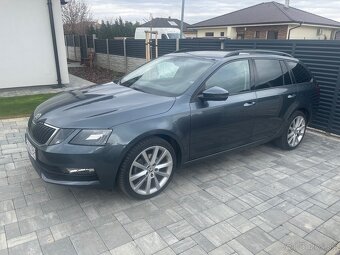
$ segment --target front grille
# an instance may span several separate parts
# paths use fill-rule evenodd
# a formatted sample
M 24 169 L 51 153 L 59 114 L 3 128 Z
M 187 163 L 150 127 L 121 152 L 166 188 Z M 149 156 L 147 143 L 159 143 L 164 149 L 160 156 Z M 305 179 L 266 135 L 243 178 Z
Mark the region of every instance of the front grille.
M 31 136 L 34 140 L 40 144 L 44 144 L 48 142 L 48 141 L 57 130 L 57 128 L 52 127 L 42 122 L 38 122 L 36 123 L 33 121 L 29 121 L 29 132 Z

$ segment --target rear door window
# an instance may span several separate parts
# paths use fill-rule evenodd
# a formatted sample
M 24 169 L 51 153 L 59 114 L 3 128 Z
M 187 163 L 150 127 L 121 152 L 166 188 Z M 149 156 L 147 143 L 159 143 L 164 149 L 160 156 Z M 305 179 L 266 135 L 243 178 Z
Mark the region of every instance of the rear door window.
M 295 78 L 296 83 L 301 83 L 310 82 L 312 79 L 312 77 L 309 71 L 301 64 L 297 62 L 289 61 L 287 61 L 287 66 L 290 71 L 291 71 Z
M 265 89 L 267 88 L 280 86 L 284 85 L 284 79 L 282 69 L 279 60 L 265 59 L 256 59 L 254 60 L 257 73 L 256 85 L 256 89 Z

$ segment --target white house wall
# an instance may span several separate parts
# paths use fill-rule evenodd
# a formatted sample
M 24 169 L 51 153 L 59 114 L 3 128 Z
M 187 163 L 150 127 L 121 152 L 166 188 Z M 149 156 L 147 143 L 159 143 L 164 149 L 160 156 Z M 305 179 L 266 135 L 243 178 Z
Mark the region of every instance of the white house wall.
M 320 28 L 322 29 L 322 33 L 321 35 L 317 35 L 317 31 L 318 27 L 308 26 L 302 26 L 295 29 L 291 30 L 290 37 L 290 39 L 301 39 L 320 40 L 324 40 L 326 39 L 329 40 L 334 38 L 331 38 L 333 29 L 329 28 Z M 288 31 L 292 28 L 296 26 L 297 25 L 293 26 L 289 26 Z
M 319 27 L 323 30 L 321 35 L 317 35 L 317 31 L 318 27 L 316 26 L 310 26 L 304 25 L 291 31 L 290 39 L 303 39 L 318 40 L 322 40 L 326 39 L 328 40 L 333 39 L 334 34 L 331 32 L 336 30 L 336 29 L 324 27 Z M 214 32 L 214 37 L 221 37 L 219 33 L 224 32 L 226 37 L 233 39 L 237 39 L 237 34 L 236 29 L 237 28 L 233 27 L 228 26 L 230 27 L 221 27 L 201 28 L 197 28 L 197 37 L 199 38 L 206 37 L 205 34 L 207 32 Z M 296 27 L 297 23 L 293 25 L 289 25 L 288 28 L 291 28 Z M 287 35 L 288 37 L 288 32 Z
M 205 33 L 208 32 L 213 32 L 214 34 L 213 38 L 214 37 L 221 37 L 221 32 L 224 32 L 224 36 L 227 36 L 228 32 L 228 27 L 216 27 L 214 28 L 201 28 L 197 29 L 197 37 L 199 38 L 206 37 Z
M 237 37 L 237 32 L 235 27 L 228 27 L 228 30 L 227 37 L 231 39 L 236 39 Z
M 57 79 L 55 62 L 48 7 L 47 0 L 0 0 L 0 47 L 1 51 L 0 56 L 0 88 L 8 88 L 32 86 L 43 85 L 52 85 L 57 84 Z M 61 16 L 61 9 L 60 0 L 52 0 L 58 49 L 62 83 L 65 84 L 69 83 L 66 54 Z

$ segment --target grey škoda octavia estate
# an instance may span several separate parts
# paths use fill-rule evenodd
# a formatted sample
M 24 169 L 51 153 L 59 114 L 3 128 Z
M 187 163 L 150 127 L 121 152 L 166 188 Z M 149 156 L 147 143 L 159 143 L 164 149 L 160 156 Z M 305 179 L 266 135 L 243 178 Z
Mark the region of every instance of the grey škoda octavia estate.
M 185 163 L 222 152 L 265 143 L 274 140 L 282 148 L 288 150 L 295 149 L 301 142 L 305 134 L 306 126 L 313 114 L 318 101 L 318 87 L 310 73 L 300 61 L 285 53 L 266 51 L 236 51 L 230 52 L 220 51 L 179 52 L 166 55 L 146 64 L 122 78 L 117 84 L 111 83 L 63 93 L 48 100 L 37 107 L 29 121 L 26 137 L 27 148 L 33 165 L 43 179 L 47 182 L 66 185 L 99 185 L 106 188 L 112 188 L 117 183 L 126 194 L 136 198 L 149 198 L 161 192 L 170 182 L 176 168 Z

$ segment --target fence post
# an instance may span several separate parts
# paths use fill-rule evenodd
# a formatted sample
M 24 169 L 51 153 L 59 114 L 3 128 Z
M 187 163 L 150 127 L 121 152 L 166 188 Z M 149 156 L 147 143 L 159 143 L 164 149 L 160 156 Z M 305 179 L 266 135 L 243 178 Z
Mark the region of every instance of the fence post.
M 81 35 L 78 35 L 78 39 L 79 45 L 80 54 L 79 58 L 80 62 L 82 62 L 81 55 Z
M 106 39 L 106 47 L 107 59 L 108 69 L 110 69 L 110 63 L 109 48 L 109 39 Z
M 126 39 L 124 36 L 123 43 L 124 54 L 125 64 L 125 73 L 127 73 L 128 69 L 127 56 L 126 43 Z
M 77 61 L 76 47 L 75 40 L 75 35 L 73 35 L 73 39 L 74 53 L 74 60 Z
M 156 32 L 155 45 L 155 58 L 158 58 L 158 32 Z
M 93 45 L 93 51 L 96 52 L 95 43 L 96 35 L 94 34 L 92 35 Z
M 66 49 L 67 57 L 68 60 L 69 58 L 68 44 L 68 38 L 66 34 L 64 37 Z
M 87 36 L 85 33 L 85 42 L 86 50 L 86 54 L 85 58 L 89 57 L 88 56 L 88 47 Z
M 223 50 L 224 50 L 224 48 L 225 40 L 223 40 L 225 39 L 221 40 L 221 44 L 220 49 Z
M 179 43 L 179 38 L 176 38 L 176 51 L 178 51 L 180 46 Z

